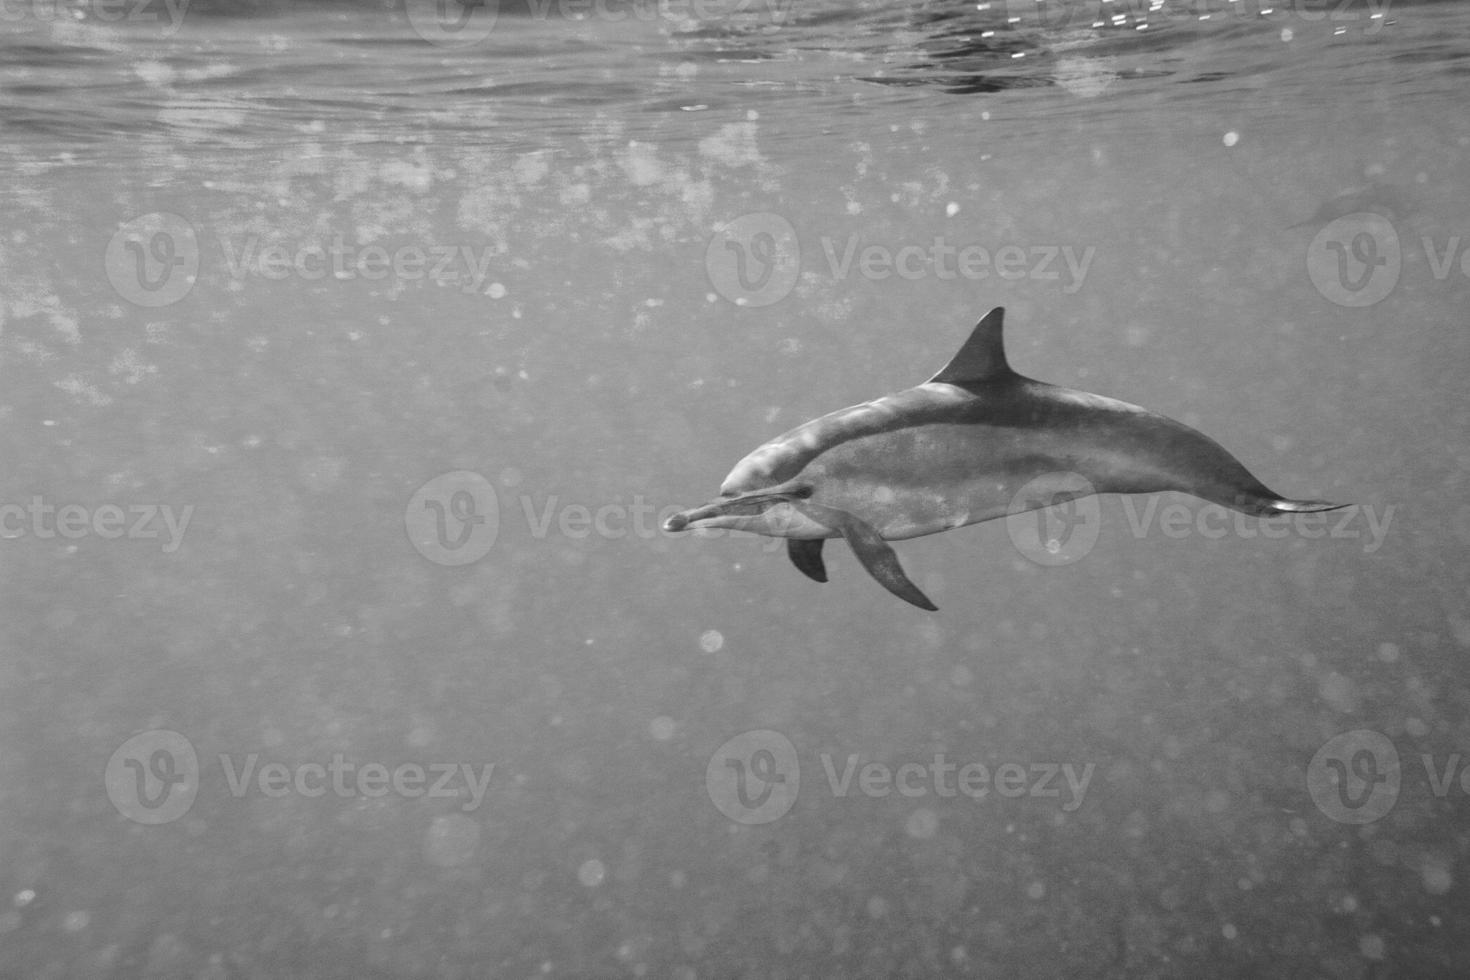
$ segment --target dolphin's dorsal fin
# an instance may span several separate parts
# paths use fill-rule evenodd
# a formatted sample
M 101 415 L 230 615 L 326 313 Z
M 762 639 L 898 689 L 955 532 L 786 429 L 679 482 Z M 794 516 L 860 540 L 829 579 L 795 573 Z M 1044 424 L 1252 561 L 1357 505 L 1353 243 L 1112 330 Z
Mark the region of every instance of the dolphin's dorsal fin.
M 1003 308 L 995 307 L 977 323 L 969 338 L 952 360 L 938 373 L 930 379 L 929 383 L 939 382 L 960 386 L 968 386 L 991 381 L 1013 374 L 1005 355 L 1003 337 Z

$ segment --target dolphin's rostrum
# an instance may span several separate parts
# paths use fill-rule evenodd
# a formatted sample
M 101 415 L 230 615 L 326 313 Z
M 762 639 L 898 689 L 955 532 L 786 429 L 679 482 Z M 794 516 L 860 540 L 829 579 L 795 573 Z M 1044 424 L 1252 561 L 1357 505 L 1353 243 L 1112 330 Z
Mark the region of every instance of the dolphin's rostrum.
M 1002 335 L 1003 309 L 997 307 L 984 316 L 954 359 L 925 384 L 814 419 L 766 443 L 736 464 L 713 501 L 666 519 L 666 531 L 723 526 L 788 539 L 789 556 L 798 569 L 819 583 L 827 580 L 821 549 L 826 538 L 843 537 L 870 574 L 895 595 L 928 611 L 937 608 L 907 577 L 888 541 L 917 537 L 1051 505 L 1093 493 L 1185 492 L 1253 516 L 1324 511 L 1342 505 L 1285 499 L 1269 490 L 1221 445 L 1182 423 L 1123 401 L 1028 379 L 1012 371 L 1006 360 Z

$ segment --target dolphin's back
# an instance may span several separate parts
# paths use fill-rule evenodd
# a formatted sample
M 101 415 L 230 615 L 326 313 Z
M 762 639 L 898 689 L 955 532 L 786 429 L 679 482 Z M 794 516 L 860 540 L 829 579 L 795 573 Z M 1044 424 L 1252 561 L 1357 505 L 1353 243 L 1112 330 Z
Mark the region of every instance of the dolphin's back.
M 1328 509 L 1337 506 L 1318 501 L 1293 501 L 1270 490 L 1220 443 L 1182 422 L 1138 406 L 1099 395 L 1030 382 L 1049 391 L 1034 390 L 1035 395 L 1057 406 L 1076 406 L 1054 409 L 1068 419 L 1053 418 L 1052 425 L 1062 432 L 1074 423 L 1081 443 L 1091 447 L 1091 452 L 1078 454 L 1076 471 L 1088 479 L 1098 493 L 1137 493 L 1173 491 L 1186 493 L 1257 517 Z
M 867 437 L 879 436 L 902 429 L 936 422 L 958 409 L 973 397 L 962 389 L 946 384 L 926 384 L 832 412 L 802 424 L 765 443 L 739 461 L 721 485 L 721 494 L 741 493 L 778 485 L 796 477 L 817 457 L 841 445 Z

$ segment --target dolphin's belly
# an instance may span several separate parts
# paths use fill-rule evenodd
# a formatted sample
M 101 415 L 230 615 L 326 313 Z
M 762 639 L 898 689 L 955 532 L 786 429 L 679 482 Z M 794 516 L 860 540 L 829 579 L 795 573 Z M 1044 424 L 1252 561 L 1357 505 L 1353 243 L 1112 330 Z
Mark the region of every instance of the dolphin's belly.
M 851 440 L 823 453 L 802 471 L 817 489 L 816 502 L 855 514 L 891 540 L 916 537 L 1005 516 L 1022 487 L 1045 474 L 1076 472 L 1085 462 L 1077 457 L 1076 440 L 1066 432 L 972 425 L 930 425 Z

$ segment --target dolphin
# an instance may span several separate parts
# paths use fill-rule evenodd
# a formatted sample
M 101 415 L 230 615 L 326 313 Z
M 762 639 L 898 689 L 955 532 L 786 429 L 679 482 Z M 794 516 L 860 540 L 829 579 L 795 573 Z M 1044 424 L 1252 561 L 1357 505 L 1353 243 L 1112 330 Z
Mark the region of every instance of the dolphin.
M 1247 514 L 1264 517 L 1331 510 L 1345 505 L 1284 498 L 1268 489 L 1222 446 L 1189 426 L 1131 403 L 1022 377 L 1007 364 L 1002 335 L 1004 308 L 994 308 L 980 320 L 957 355 L 926 383 L 811 420 L 760 446 L 735 465 L 713 501 L 668 517 L 663 529 L 732 528 L 788 539 L 788 555 L 798 569 L 816 582 L 828 581 L 821 550 L 825 539 L 843 537 L 871 576 L 901 599 L 930 612 L 938 608 L 908 579 L 889 541 L 923 536 L 1100 493 L 1184 492 Z

